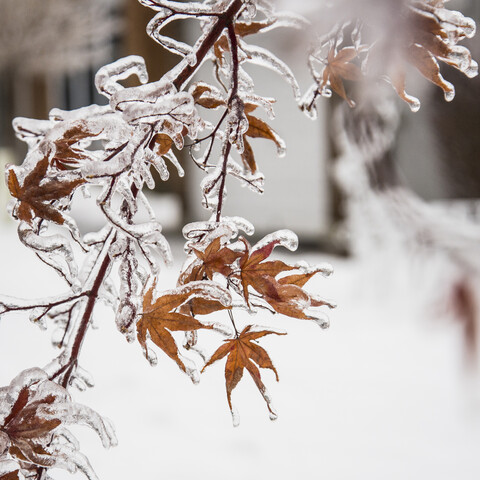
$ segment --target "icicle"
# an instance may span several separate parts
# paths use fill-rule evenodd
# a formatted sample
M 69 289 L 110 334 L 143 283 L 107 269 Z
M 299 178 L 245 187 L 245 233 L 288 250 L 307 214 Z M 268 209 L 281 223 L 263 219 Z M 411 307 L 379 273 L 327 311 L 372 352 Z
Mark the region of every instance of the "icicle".
M 177 170 L 179 177 L 184 177 L 185 173 L 184 169 L 183 168 L 180 164 L 178 160 L 171 150 L 164 155 L 173 164 Z
M 152 349 L 147 346 L 145 350 L 144 351 L 145 356 L 149 363 L 152 367 L 156 366 L 158 363 L 158 359 L 156 354 L 153 349 Z

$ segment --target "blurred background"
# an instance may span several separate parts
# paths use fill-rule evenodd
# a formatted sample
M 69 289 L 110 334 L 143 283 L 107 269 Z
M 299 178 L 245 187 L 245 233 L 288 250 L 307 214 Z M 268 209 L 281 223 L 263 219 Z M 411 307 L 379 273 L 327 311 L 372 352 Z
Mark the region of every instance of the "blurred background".
M 251 67 L 259 94 L 277 98 L 274 128 L 287 142 L 287 157 L 278 159 L 270 142 L 254 141 L 257 160 L 266 178 L 265 194 L 260 197 L 231 182 L 225 214 L 244 216 L 256 226 L 257 236 L 286 227 L 298 233 L 302 251 L 292 260 L 330 261 L 336 270 L 333 278 L 313 281 L 311 288 L 336 301 L 340 307 L 331 313 L 331 329 L 321 333 L 315 326 L 287 319 L 274 320 L 290 335 L 265 342 L 280 373 L 281 383 L 265 374 L 281 418 L 270 425 L 259 395 L 247 379 L 234 396 L 243 424 L 233 430 L 225 400 L 221 366 L 207 374 L 196 390 L 167 360 L 151 371 L 136 347 L 126 345 L 111 321 L 101 320 L 84 353 L 84 367 L 94 374 L 98 387 L 77 397 L 107 415 L 116 423 L 121 446 L 111 452 L 103 452 L 93 436 L 77 432 L 100 478 L 233 479 L 248 478 L 357 479 L 478 479 L 480 475 L 480 243 L 480 78 L 469 79 L 452 68 L 441 68 L 446 78 L 457 87 L 454 102 L 445 103 L 442 92 L 416 74 L 408 76 L 410 89 L 423 100 L 421 110 L 414 114 L 385 86 L 376 86 L 371 102 L 353 110 L 335 98 L 319 101 L 319 118 L 312 122 L 297 109 L 288 86 L 272 73 Z M 153 12 L 131 0 L 0 0 L 0 163 L 21 163 L 26 150 L 14 137 L 10 121 L 17 116 L 46 118 L 51 108 L 73 109 L 92 103 L 106 102 L 94 89 L 94 74 L 103 63 L 134 53 L 145 57 L 151 80 L 157 80 L 178 61 L 144 33 Z M 13 222 L 0 213 L 0 291 L 23 298 L 50 295 L 64 286 L 18 243 Z M 185 177 L 158 184 L 152 201 L 177 254 L 175 268 L 165 276 L 173 282 L 182 260 L 180 231 L 185 222 L 208 218 L 200 204 L 199 171 L 184 157 Z M 46 364 L 53 354 L 46 335 L 14 315 L 0 322 L 0 385 L 6 384 L 21 368 Z M 282 30 L 257 40 L 289 63 L 304 91 L 311 83 L 305 64 L 306 46 L 295 33 Z M 456 0 L 447 4 L 480 21 L 480 2 Z M 101 217 L 81 208 L 77 213 L 83 228 L 99 228 Z M 177 38 L 195 39 L 195 32 L 181 22 L 168 26 Z M 475 59 L 480 59 L 479 35 L 467 43 Z M 2 212 L 9 198 L 3 182 L 0 186 Z M 256 318 L 258 324 L 269 324 L 270 319 Z M 116 359 L 114 370 L 106 357 Z M 60 472 L 56 478 L 72 478 Z M 25 327 L 33 332 L 26 339 Z M 20 342 L 24 354 L 17 355 Z

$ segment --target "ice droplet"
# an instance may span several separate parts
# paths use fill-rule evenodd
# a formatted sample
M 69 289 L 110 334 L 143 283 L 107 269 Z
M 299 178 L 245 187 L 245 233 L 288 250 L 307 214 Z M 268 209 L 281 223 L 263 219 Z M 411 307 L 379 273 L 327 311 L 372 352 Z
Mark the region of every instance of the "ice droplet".
M 465 75 L 469 78 L 473 78 L 477 76 L 478 74 L 478 63 L 474 60 L 472 59 L 469 66 L 464 72 Z
M 411 111 L 414 113 L 418 112 L 420 110 L 421 104 L 421 103 L 417 98 L 408 96 L 408 99 L 406 99 Z
M 234 427 L 238 427 L 240 424 L 240 416 L 236 407 L 232 406 L 231 408 L 232 422 Z
M 455 90 L 454 85 L 448 82 L 445 82 L 444 97 L 447 102 L 449 102 L 453 100 L 455 96 Z
M 330 324 L 330 320 L 328 316 L 325 314 L 321 312 L 317 312 L 316 314 L 317 316 L 311 319 L 322 329 L 326 329 L 329 328 Z
M 269 413 L 269 417 L 271 421 L 274 421 L 278 419 L 278 414 L 273 410 L 273 407 L 269 407 L 271 408 L 272 408 L 272 409 Z
M 152 367 L 156 366 L 158 363 L 158 359 L 155 353 L 151 348 L 147 347 L 146 346 L 145 355 L 145 356 L 148 361 Z

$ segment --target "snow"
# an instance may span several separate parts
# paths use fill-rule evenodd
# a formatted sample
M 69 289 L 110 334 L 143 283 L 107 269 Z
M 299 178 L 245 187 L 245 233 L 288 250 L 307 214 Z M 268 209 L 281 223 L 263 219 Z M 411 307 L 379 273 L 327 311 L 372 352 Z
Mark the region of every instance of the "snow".
M 323 332 L 310 322 L 258 315 L 249 321 L 288 331 L 288 336 L 261 339 L 280 373 L 278 385 L 270 371 L 262 374 L 280 417 L 276 422 L 270 422 L 263 400 L 247 375 L 232 395 L 242 421 L 238 428 L 233 428 L 227 403 L 221 361 L 203 374 L 199 386 L 194 386 L 161 351 L 157 368 L 149 367 L 138 344 L 128 344 L 117 330 L 111 312 L 99 308 L 96 313 L 99 329 L 89 331 L 80 360 L 81 366 L 93 375 L 96 386 L 82 393 L 72 392 L 75 399 L 113 420 L 120 446 L 105 452 L 95 435 L 86 428 L 71 427 L 100 479 L 160 478 L 175 480 L 198 478 L 239 480 L 245 478 L 300 479 L 437 480 L 476 480 L 480 473 L 480 401 L 478 375 L 466 373 L 463 362 L 460 326 L 428 311 L 433 289 L 442 278 L 439 263 L 413 272 L 396 254 L 380 254 L 369 262 L 300 254 L 288 254 L 289 261 L 307 260 L 310 264 L 328 261 L 336 268 L 333 276 L 312 281 L 313 290 L 336 301 L 340 307 L 330 313 L 331 328 Z M 35 298 L 64 291 L 61 281 L 18 242 L 12 222 L 0 225 L 1 293 Z M 0 321 L 0 385 L 7 385 L 21 369 L 46 365 L 55 354 L 49 338 L 51 332 L 44 333 L 21 315 L 9 315 Z M 200 344 L 211 355 L 222 337 L 209 331 L 199 337 Z M 177 257 L 174 267 L 165 272 L 165 288 L 171 287 L 182 258 Z M 56 479 L 78 478 L 60 470 L 52 472 Z M 181 251 L 181 245 L 174 245 L 173 251 Z

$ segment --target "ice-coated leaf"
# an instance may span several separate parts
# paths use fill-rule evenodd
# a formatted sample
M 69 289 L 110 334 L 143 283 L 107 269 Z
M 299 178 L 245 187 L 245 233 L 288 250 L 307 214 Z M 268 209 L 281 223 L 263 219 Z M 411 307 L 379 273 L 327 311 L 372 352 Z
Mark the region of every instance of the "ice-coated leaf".
M 232 392 L 241 380 L 243 376 L 244 369 L 246 369 L 255 383 L 266 403 L 272 420 L 276 419 L 277 415 L 271 404 L 271 399 L 262 380 L 258 367 L 272 370 L 278 382 L 278 374 L 266 350 L 259 346 L 255 341 L 264 336 L 271 334 L 282 335 L 285 334 L 269 330 L 257 331 L 251 331 L 251 325 L 249 325 L 239 334 L 230 340 L 226 340 L 216 351 L 202 369 L 202 373 L 209 366 L 217 361 L 227 357 L 225 368 L 225 374 L 227 397 L 228 404 L 231 412 L 234 426 L 238 426 L 238 418 L 233 407 L 231 399 Z
M 170 332 L 175 331 L 190 331 L 202 329 L 213 329 L 213 324 L 205 324 L 197 320 L 188 309 L 181 309 L 181 307 L 193 301 L 201 299 L 211 302 L 207 313 L 211 312 L 214 304 L 216 305 L 216 311 L 231 307 L 231 297 L 228 291 L 213 282 L 201 281 L 194 281 L 170 291 L 164 292 L 154 300 L 155 288 L 155 283 L 145 292 L 143 303 L 143 311 L 137 323 L 137 337 L 148 359 L 147 337 L 175 361 L 180 369 L 189 375 L 194 383 L 199 380 L 196 369 L 188 363 L 178 350 L 178 346 Z M 200 308 L 199 314 L 205 313 Z
M 0 430 L 2 434 L 1 442 L 7 437 L 9 446 L 8 457 L 1 460 L 19 461 L 20 472 L 30 477 L 30 473 L 35 472 L 39 466 L 61 468 L 74 472 L 78 469 L 90 479 L 97 478 L 86 457 L 78 450 L 79 445 L 74 436 L 64 426 L 74 424 L 86 425 L 96 431 L 105 447 L 116 445 L 116 438 L 110 423 L 88 407 L 74 403 L 66 389 L 50 380 L 46 372 L 36 367 L 22 372 L 6 387 L 0 388 Z M 79 378 L 86 378 L 80 371 Z M 9 465 L 0 461 L 0 465 Z

